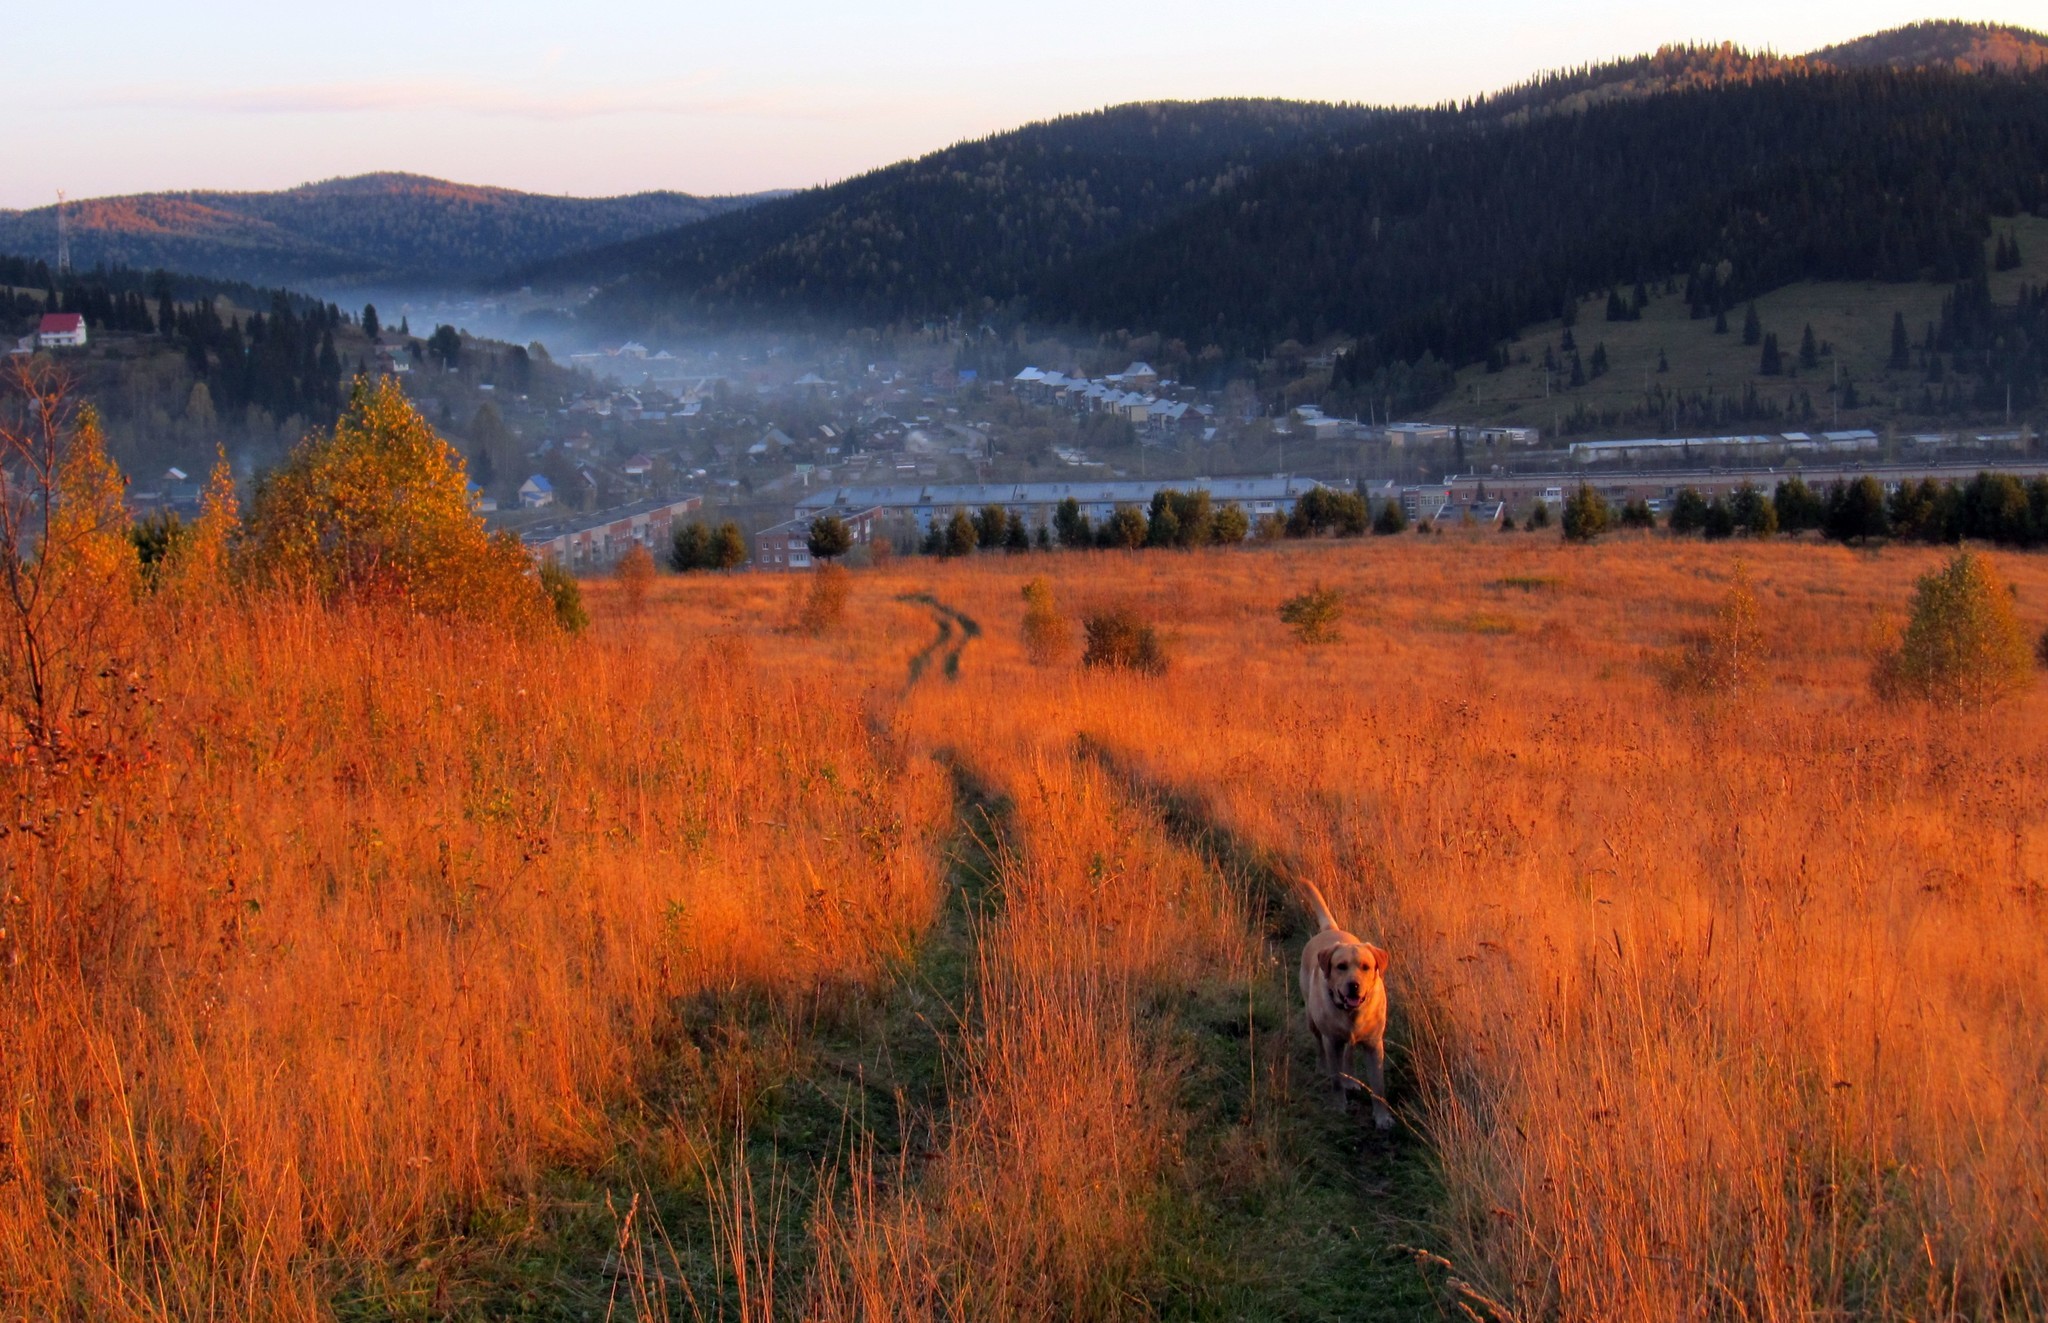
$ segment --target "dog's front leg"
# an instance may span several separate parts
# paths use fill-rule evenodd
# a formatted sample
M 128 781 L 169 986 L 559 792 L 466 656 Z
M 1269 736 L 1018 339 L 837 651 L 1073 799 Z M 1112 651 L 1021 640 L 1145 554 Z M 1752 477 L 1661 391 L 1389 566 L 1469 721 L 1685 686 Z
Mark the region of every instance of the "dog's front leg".
M 1364 1081 L 1366 1088 L 1370 1091 L 1375 1127 L 1382 1132 L 1393 1128 L 1393 1116 L 1386 1102 L 1384 1037 L 1376 1035 L 1365 1042 Z
M 1332 1086 L 1339 1111 L 1348 1112 L 1355 1082 L 1352 1076 L 1352 1041 L 1347 1038 L 1332 1040 L 1330 1065 Z

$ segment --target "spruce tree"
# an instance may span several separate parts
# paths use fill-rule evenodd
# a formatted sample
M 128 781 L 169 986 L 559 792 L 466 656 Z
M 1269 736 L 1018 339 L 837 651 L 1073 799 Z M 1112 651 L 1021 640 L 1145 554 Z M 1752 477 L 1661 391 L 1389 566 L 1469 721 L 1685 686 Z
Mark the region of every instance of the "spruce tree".
M 1891 347 L 1887 367 L 1892 370 L 1904 370 L 1910 366 L 1910 348 L 1902 312 L 1895 311 L 1891 335 Z
M 1783 370 L 1781 352 L 1775 332 L 1764 335 L 1763 339 L 1759 370 L 1762 375 L 1771 376 L 1781 375 Z
M 813 558 L 822 561 L 829 561 L 845 554 L 852 549 L 853 541 L 852 530 L 841 517 L 829 514 L 813 520 L 807 531 L 807 548 Z
M 1819 356 L 1818 345 L 1811 324 L 1807 323 L 1803 331 L 1799 352 L 1799 363 L 1802 369 L 1810 370 L 1818 366 Z
M 1751 300 L 1746 310 L 1742 333 L 1742 343 L 1746 346 L 1756 346 L 1761 342 L 1763 332 L 1755 303 Z

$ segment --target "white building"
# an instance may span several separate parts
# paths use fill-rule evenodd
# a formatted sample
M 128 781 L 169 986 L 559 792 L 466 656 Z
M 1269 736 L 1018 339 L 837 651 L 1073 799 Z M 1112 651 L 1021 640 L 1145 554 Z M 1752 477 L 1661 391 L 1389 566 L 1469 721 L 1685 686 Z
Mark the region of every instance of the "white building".
M 545 476 L 536 474 L 529 477 L 521 486 L 518 493 L 521 506 L 528 509 L 539 509 L 554 504 L 555 495 L 551 482 Z
M 42 348 L 84 347 L 88 340 L 86 322 L 80 313 L 49 313 L 41 317 L 37 333 L 38 346 Z

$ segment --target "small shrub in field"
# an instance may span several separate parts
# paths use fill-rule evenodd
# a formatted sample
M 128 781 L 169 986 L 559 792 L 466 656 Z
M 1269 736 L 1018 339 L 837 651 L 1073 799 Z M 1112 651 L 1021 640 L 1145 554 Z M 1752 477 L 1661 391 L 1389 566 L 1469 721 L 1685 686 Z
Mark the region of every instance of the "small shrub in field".
M 1607 531 L 1610 520 L 1609 507 L 1604 497 L 1589 485 L 1582 483 L 1565 499 L 1562 517 L 1563 536 L 1568 541 L 1591 541 Z
M 521 627 L 543 619 L 548 605 L 533 576 L 531 562 L 515 536 L 489 533 L 473 507 L 459 456 L 428 424 L 392 378 L 373 384 L 359 380 L 331 432 L 312 434 L 262 481 L 251 513 L 246 551 L 258 581 L 311 590 L 324 599 L 397 599 L 423 614 L 493 620 Z
M 558 625 L 568 633 L 578 633 L 588 626 L 588 617 L 582 602 L 579 584 L 573 575 L 551 559 L 541 566 L 540 583 L 551 605 L 553 617 Z
M 1022 590 L 1026 608 L 1023 624 L 1023 639 L 1027 657 L 1034 666 L 1054 666 L 1064 661 L 1072 650 L 1072 633 L 1070 624 L 1057 608 L 1050 583 L 1042 575 L 1029 581 Z
M 1237 503 L 1229 503 L 1216 513 L 1212 527 L 1212 538 L 1216 544 L 1224 546 L 1235 546 L 1245 541 L 1250 529 L 1250 523 L 1246 512 Z
M 656 574 L 656 569 L 652 555 L 643 544 L 634 543 L 621 558 L 615 570 L 628 611 L 636 615 L 644 610 L 649 592 Z
M 1280 607 L 1279 616 L 1302 643 L 1312 645 L 1334 642 L 1339 636 L 1338 626 L 1343 616 L 1342 595 L 1336 590 L 1317 586 L 1308 592 L 1289 599 Z
M 1084 665 L 1113 669 L 1126 669 L 1154 675 L 1163 674 L 1167 668 L 1167 660 L 1154 626 L 1129 606 L 1113 606 L 1091 613 L 1083 623 L 1086 642 L 1083 658 Z
M 1674 667 L 1674 677 L 1678 688 L 1709 694 L 1728 695 L 1741 693 L 1756 684 L 1764 650 L 1761 612 L 1746 569 L 1738 564 L 1733 584 L 1717 612 L 1715 622 L 1706 632 L 1688 642 Z
M 842 621 L 850 586 L 850 573 L 844 567 L 828 561 L 819 565 L 811 576 L 809 587 L 798 615 L 798 626 L 802 631 L 815 636 L 824 634 Z
M 1407 526 L 1405 511 L 1398 500 L 1390 500 L 1383 504 L 1372 524 L 1372 532 L 1378 535 L 1388 535 L 1397 534 L 1405 530 Z
M 1916 698 L 1954 706 L 1975 707 L 1995 702 L 2031 683 L 2033 659 L 2013 609 L 2012 595 L 1983 557 L 1967 551 L 1919 580 L 1908 624 L 1896 648 L 1881 652 L 1872 681 L 1879 694 L 1889 699 Z
M 1254 527 L 1253 535 L 1259 542 L 1278 542 L 1286 536 L 1287 523 L 1285 517 L 1275 513 L 1268 513 L 1260 516 Z
M 1533 508 L 1526 521 L 1526 527 L 1528 531 L 1536 531 L 1548 528 L 1552 522 L 1547 503 L 1540 501 Z
M 1653 529 L 1655 525 L 1655 517 L 1645 499 L 1638 497 L 1625 502 L 1621 512 L 1619 522 L 1623 528 L 1642 530 Z

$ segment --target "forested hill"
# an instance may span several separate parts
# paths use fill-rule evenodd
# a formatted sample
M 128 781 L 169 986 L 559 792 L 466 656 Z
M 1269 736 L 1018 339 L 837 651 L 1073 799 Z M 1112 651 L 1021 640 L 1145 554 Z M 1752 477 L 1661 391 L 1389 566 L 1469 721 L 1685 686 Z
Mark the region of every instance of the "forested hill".
M 1854 268 L 1892 272 L 1947 269 L 1929 255 L 2025 192 L 2038 94 L 2019 71 L 2048 57 L 2048 39 L 2018 29 L 1931 22 L 1798 57 L 1698 45 L 1556 73 L 1459 106 L 1398 110 L 1269 101 L 1139 104 L 1028 126 L 710 221 L 523 270 L 517 281 L 603 287 L 592 314 L 613 324 L 903 321 L 981 312 L 1151 330 L 1253 351 L 1289 334 L 1370 333 L 1391 350 L 1481 355 L 1506 318 L 1561 298 L 1561 281 L 1646 276 L 1649 259 L 1685 271 L 1721 247 L 1745 254 L 1736 283 Z M 1884 255 L 1844 261 L 1878 217 L 1909 192 L 1917 212 L 1895 219 Z M 1961 192 L 1939 205 L 1917 153 L 1927 162 L 1962 160 Z M 1970 161 L 1942 135 L 1951 109 L 1992 140 Z M 1703 207 L 1729 234 L 1684 222 L 1684 207 Z M 1801 240 L 1788 240 L 1783 206 L 1795 199 Z M 1769 114 L 1791 116 L 1817 139 L 1768 123 Z M 2022 176 L 1994 188 L 1989 175 L 2010 166 Z M 1698 114 L 1712 127 L 1694 134 L 1686 117 Z
M 1255 351 L 1287 338 L 1362 337 L 1350 367 L 1367 375 L 1428 359 L 1456 364 L 1478 361 L 1523 325 L 1556 316 L 1565 297 L 1642 281 L 1684 280 L 1706 312 L 1800 278 L 1958 279 L 1981 272 L 1990 217 L 2048 207 L 2048 73 L 2014 76 L 1875 70 L 1807 74 L 1599 105 L 1579 114 L 1540 116 L 1505 125 L 1488 122 L 1330 153 L 1266 169 L 1223 200 L 1190 209 L 1155 230 L 1052 275 L 1038 293 L 1036 315 L 1088 326 L 1140 327 L 1189 340 Z
M 522 264 L 695 222 L 747 205 L 758 197 L 702 198 L 668 191 L 595 199 L 550 196 L 459 184 L 406 174 L 375 174 L 310 184 L 277 192 L 177 192 L 82 200 L 69 205 L 73 267 L 170 268 L 210 277 L 259 283 L 370 283 L 461 284 Z M 48 207 L 27 211 L 0 211 L 0 251 L 51 255 L 56 248 L 56 209 Z
M 1130 105 L 1067 117 L 953 147 L 829 187 L 809 190 L 727 217 L 525 272 L 518 279 L 566 283 L 613 280 L 601 310 L 620 320 L 684 314 L 725 319 L 845 318 L 873 322 L 962 310 L 1018 298 L 1052 272 L 1234 186 L 1276 159 L 1419 125 L 1432 117 L 1424 112 L 1280 101 L 1231 100 Z
M 1961 73 L 1994 70 L 2023 71 L 2048 67 L 2048 42 L 2038 33 L 2001 25 L 1932 20 L 1905 26 L 1813 52 L 1806 59 L 1818 64 L 1842 68 L 1947 68 Z
M 1513 118 L 1530 112 L 1581 110 L 1598 103 L 1678 91 L 1720 87 L 1815 72 L 1868 69 L 2024 72 L 2048 65 L 2048 39 L 2037 33 L 2007 26 L 1950 21 L 1911 24 L 1798 56 L 1748 50 L 1732 45 L 1670 45 L 1650 54 L 1543 74 L 1519 86 L 1480 99 L 1467 107 L 1487 117 Z

